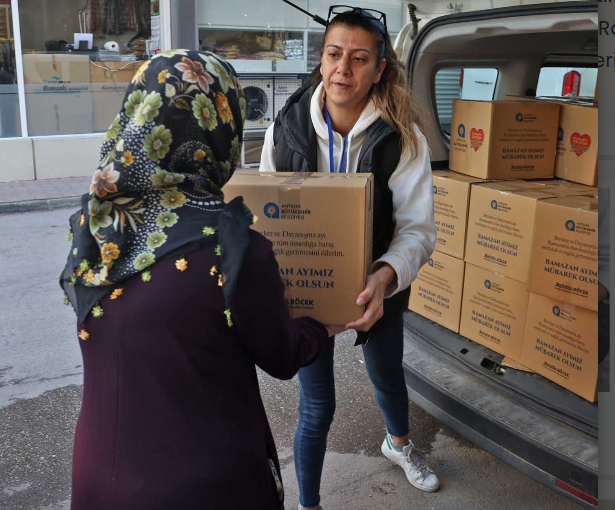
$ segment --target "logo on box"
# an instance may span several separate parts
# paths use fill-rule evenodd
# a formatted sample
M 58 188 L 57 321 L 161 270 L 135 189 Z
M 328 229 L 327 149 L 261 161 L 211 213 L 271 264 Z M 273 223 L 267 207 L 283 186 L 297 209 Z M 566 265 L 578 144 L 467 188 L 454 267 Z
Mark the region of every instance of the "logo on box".
M 430 258 L 428 262 L 429 266 L 433 267 L 434 266 L 434 262 L 432 258 Z
M 280 217 L 280 210 L 278 205 L 272 202 L 269 203 L 264 206 L 264 213 L 266 217 L 274 219 L 279 219 Z
M 472 128 L 470 134 L 470 143 L 476 152 L 483 144 L 484 140 L 484 132 L 482 129 L 478 129 Z
M 492 286 L 492 284 L 490 280 L 485 280 L 484 284 L 487 289 L 490 290 L 491 290 Z
M 563 129 L 561 128 L 563 127 L 558 127 L 558 141 L 563 143 L 565 134 Z
M 571 323 L 573 323 L 577 320 L 571 311 L 563 310 L 558 306 L 557 305 L 552 308 L 553 315 L 565 321 Z
M 458 128 L 458 136 L 465 139 L 466 129 L 464 125 L 464 124 L 460 124 Z
M 523 122 L 524 118 L 523 114 L 522 113 L 518 113 L 516 116 L 517 123 L 518 122 Z
M 571 232 L 574 232 L 576 229 L 576 225 L 574 221 L 572 220 L 568 220 L 565 225 L 567 230 Z
M 581 156 L 584 153 L 588 151 L 591 144 L 591 138 L 588 134 L 581 135 L 577 131 L 571 135 L 570 141 L 571 145 L 571 149 L 577 156 Z
M 491 207 L 492 209 L 497 210 L 498 208 L 498 204 L 497 200 L 492 200 L 491 203 Z
M 438 194 L 438 190 L 437 186 L 434 185 L 433 188 L 433 194 Z

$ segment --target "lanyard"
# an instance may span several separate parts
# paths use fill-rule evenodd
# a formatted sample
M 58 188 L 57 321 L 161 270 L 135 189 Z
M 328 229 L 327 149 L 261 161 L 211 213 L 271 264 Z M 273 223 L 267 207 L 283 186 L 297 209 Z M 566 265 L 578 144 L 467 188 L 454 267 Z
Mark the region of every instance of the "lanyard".
M 330 172 L 335 174 L 334 154 L 334 150 L 333 131 L 331 119 L 325 104 L 324 108 L 325 116 L 328 128 L 329 140 L 329 152 Z M 347 149 L 347 144 L 348 138 L 345 136 L 342 155 L 342 159 L 339 171 L 341 173 L 345 172 L 344 167 Z

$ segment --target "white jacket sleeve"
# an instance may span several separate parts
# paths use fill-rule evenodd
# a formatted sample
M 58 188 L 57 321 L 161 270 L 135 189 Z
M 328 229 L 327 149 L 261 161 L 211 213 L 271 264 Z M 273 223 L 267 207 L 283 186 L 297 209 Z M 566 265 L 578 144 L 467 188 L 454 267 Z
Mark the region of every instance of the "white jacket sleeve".
M 273 122 L 268 128 L 265 135 L 265 138 L 260 162 L 259 171 L 263 172 L 272 171 L 276 171 L 275 162 L 275 149 L 273 136 L 274 128 Z
M 436 236 L 436 228 L 434 218 L 433 183 L 429 150 L 425 137 L 415 128 L 418 138 L 418 155 L 413 161 L 410 154 L 403 155 L 388 184 L 393 196 L 393 208 L 396 225 L 393 238 L 388 251 L 372 265 L 374 270 L 384 263 L 388 263 L 397 273 L 397 281 L 386 289 L 385 297 L 390 297 L 400 291 L 408 288 L 417 275 L 419 270 L 428 260 L 435 248 Z

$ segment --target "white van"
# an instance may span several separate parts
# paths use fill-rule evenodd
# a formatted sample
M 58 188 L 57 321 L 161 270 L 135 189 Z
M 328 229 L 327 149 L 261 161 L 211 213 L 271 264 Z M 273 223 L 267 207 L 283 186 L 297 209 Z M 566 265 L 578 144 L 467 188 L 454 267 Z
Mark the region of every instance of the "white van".
M 509 369 L 502 366 L 502 356 L 408 310 L 405 315 L 404 367 L 410 398 L 429 413 L 479 446 L 547 486 L 587 508 L 598 508 L 598 404 L 591 403 L 536 374 Z M 426 127 L 434 169 L 448 169 L 452 101 L 456 98 L 502 99 L 507 95 L 567 95 L 571 86 L 575 94 L 593 96 L 597 78 L 598 2 L 566 2 L 512 7 L 446 15 L 432 20 L 420 30 L 412 42 L 398 38 L 397 46 L 407 66 L 412 89 L 431 120 Z M 608 368 L 608 358 L 600 367 Z

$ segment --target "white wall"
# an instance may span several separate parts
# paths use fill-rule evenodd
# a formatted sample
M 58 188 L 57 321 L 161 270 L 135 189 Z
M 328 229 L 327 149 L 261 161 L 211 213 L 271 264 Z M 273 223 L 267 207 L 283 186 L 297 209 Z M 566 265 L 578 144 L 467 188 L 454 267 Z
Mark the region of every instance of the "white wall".
M 98 164 L 100 148 L 103 138 L 103 134 L 95 135 L 64 137 L 53 137 L 0 139 L 0 154 L 2 158 L 0 165 L 0 182 L 40 179 L 86 176 L 92 175 Z
M 79 137 L 44 137 L 32 139 L 34 158 L 37 179 L 85 176 L 93 174 L 98 164 L 101 142 L 102 144 L 104 134 Z
M 31 180 L 35 178 L 33 147 L 31 139 L 16 139 L 0 139 L 0 155 L 2 155 L 0 166 L 0 182 L 7 182 L 19 180 Z

